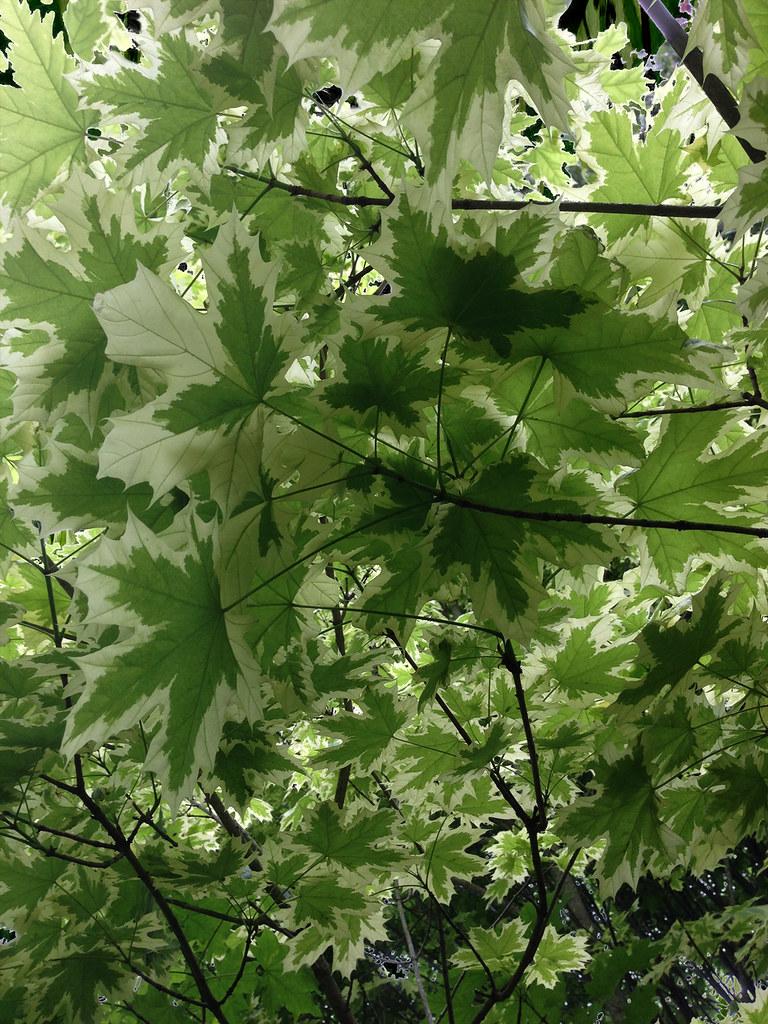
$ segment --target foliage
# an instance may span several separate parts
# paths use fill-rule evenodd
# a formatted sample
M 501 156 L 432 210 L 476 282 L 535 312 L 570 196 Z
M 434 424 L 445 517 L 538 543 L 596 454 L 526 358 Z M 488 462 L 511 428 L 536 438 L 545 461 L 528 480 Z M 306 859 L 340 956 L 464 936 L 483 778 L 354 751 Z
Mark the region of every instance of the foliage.
M 634 2 L 367 0 L 146 0 L 134 11 L 118 0 L 72 0 L 54 6 L 2 0 L 0 115 L 2 406 L 0 832 L 1 1018 L 33 1024 L 367 1021 L 527 1024 L 762 1019 L 768 926 L 765 868 L 768 791 L 766 525 L 766 162 L 768 143 L 768 27 L 761 1 L 679 3 L 707 95 Z M 743 111 L 729 128 L 713 80 Z

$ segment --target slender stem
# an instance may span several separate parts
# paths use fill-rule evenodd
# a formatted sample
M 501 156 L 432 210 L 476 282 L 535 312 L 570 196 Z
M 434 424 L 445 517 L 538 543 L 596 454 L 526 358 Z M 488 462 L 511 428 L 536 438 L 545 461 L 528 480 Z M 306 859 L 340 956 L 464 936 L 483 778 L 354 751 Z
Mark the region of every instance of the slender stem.
M 309 559 L 346 539 L 371 527 L 382 523 L 398 516 L 409 513 L 424 506 L 420 503 L 389 512 L 373 520 L 364 523 L 312 549 L 308 552 L 245 593 L 221 610 L 224 615 L 264 588 Z
M 452 332 L 451 326 L 447 331 L 440 361 L 440 369 L 438 393 L 436 411 L 437 428 L 436 439 L 437 466 L 438 484 L 441 492 L 444 488 L 441 452 L 441 421 L 444 380 L 447 354 Z
M 453 994 L 451 989 L 449 972 L 448 967 L 445 933 L 441 914 L 438 907 L 437 921 L 441 971 L 446 1002 L 445 1011 L 447 1014 L 449 1024 L 456 1024 L 453 1002 Z M 438 901 L 433 897 L 434 903 Z
M 53 587 L 53 573 L 57 572 L 55 564 L 49 558 L 40 522 L 36 526 L 41 530 L 40 541 L 40 547 L 51 625 L 53 642 L 57 649 L 61 649 L 63 645 L 63 639 L 59 626 L 58 615 Z M 84 781 L 81 754 L 74 754 L 73 761 L 78 792 L 84 789 Z M 62 672 L 60 677 L 64 692 L 68 685 L 68 676 Z M 72 702 L 69 696 L 65 695 L 64 702 L 67 709 L 71 708 Z
M 489 768 L 489 776 L 498 792 L 513 809 L 528 831 L 532 826 L 532 818 L 524 809 L 512 792 L 509 786 L 496 768 Z M 435 700 L 465 744 L 469 746 L 473 746 L 473 739 L 438 691 L 435 695 Z M 418 665 L 393 631 L 388 629 L 385 634 L 396 644 L 405 659 L 414 671 L 418 671 Z M 500 634 L 494 633 L 500 645 L 504 643 L 504 639 Z
M 506 984 L 497 992 L 492 994 L 478 1012 L 472 1019 L 471 1024 L 480 1024 L 488 1015 L 496 1004 L 505 1000 L 513 994 L 528 968 L 533 961 L 544 934 L 545 929 L 559 899 L 562 888 L 573 867 L 580 850 L 576 850 L 572 855 L 559 880 L 551 901 L 543 914 L 539 912 L 527 945 L 523 953 L 516 969 Z
M 367 456 L 333 437 L 303 422 L 293 415 L 282 410 L 271 402 L 264 400 L 262 404 L 299 426 L 341 448 L 361 460 L 365 460 Z
M 536 813 L 532 822 L 540 831 L 546 827 L 546 800 L 543 790 L 537 751 L 527 707 L 524 690 L 522 683 L 522 669 L 510 641 L 506 639 L 502 653 L 502 664 L 512 676 L 518 705 L 525 735 L 537 804 Z
M 0 547 L 17 557 L 31 566 L 41 572 L 45 572 L 44 567 L 36 560 L 25 555 L 14 548 L 0 541 Z
M 508 436 L 501 457 L 502 462 L 507 454 L 510 445 L 517 427 L 526 409 L 544 367 L 547 356 L 542 356 L 538 367 L 533 377 L 519 409 L 512 424 L 508 430 Z
M 177 941 L 180 951 L 198 990 L 201 1000 L 220 1024 L 228 1024 L 227 1018 L 221 1008 L 210 987 L 199 962 L 180 923 L 171 906 L 152 878 L 137 857 L 119 826 L 110 820 L 98 804 L 84 789 L 78 794 L 85 807 L 111 838 L 116 848 L 123 856 L 139 880 L 147 890 Z
M 680 414 L 693 414 L 720 411 L 741 408 L 755 408 L 759 407 L 768 409 L 768 402 L 761 397 L 747 394 L 743 400 L 736 400 L 697 406 L 665 407 L 644 410 L 628 411 L 615 415 L 613 419 L 638 418 L 649 418 L 658 416 Z

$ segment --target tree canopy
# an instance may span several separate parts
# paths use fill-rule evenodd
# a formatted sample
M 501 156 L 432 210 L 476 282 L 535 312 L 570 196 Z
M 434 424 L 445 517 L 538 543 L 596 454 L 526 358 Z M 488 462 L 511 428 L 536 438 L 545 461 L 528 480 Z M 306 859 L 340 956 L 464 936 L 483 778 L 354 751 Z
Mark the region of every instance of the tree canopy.
M 0 1019 L 26 1024 L 391 1024 L 641 1024 L 768 1020 L 768 632 L 768 389 L 768 24 L 764 0 L 444 0 L 143 0 L 0 0 L 0 407 Z

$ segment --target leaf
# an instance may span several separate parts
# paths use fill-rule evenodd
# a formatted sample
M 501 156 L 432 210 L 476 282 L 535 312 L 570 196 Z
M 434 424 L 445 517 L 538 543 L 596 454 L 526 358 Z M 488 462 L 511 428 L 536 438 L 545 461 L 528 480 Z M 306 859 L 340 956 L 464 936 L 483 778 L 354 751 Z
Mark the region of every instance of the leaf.
M 760 492 L 763 467 L 768 467 L 768 457 L 760 434 L 756 433 L 713 454 L 711 449 L 730 422 L 728 414 L 715 412 L 699 417 L 667 416 L 661 440 L 640 469 L 628 476 L 618 489 L 630 500 L 633 513 L 639 516 L 668 521 L 687 519 L 714 522 L 752 523 L 751 498 Z M 729 564 L 748 561 L 760 556 L 755 541 L 708 532 L 694 536 L 652 529 L 644 533 L 648 552 L 661 579 L 670 580 L 685 567 L 695 551 L 730 556 Z M 695 420 L 693 424 L 679 422 L 691 418 Z
M 425 705 L 429 703 L 441 687 L 445 686 L 450 676 L 451 653 L 452 649 L 450 642 L 444 638 L 434 645 L 432 651 L 435 660 L 427 664 L 420 666 L 414 676 L 415 681 L 424 681 L 425 685 L 419 698 L 418 708 L 420 712 Z
M 602 891 L 609 895 L 614 895 L 623 883 L 635 888 L 642 875 L 655 867 L 663 867 L 682 841 L 664 824 L 660 810 L 660 799 L 644 764 L 639 744 L 633 752 L 610 764 L 601 764 L 597 772 L 598 788 L 596 795 L 580 798 L 558 816 L 558 831 L 575 845 L 604 836 L 607 844 L 598 864 L 598 874 Z
M 164 781 L 171 801 L 190 791 L 199 770 L 211 768 L 228 708 L 239 689 L 243 697 L 244 672 L 251 668 L 238 619 L 222 610 L 213 563 L 213 546 L 209 530 L 201 523 L 190 520 L 192 547 L 181 551 L 171 538 L 159 538 L 132 518 L 121 541 L 103 541 L 80 569 L 77 585 L 89 592 L 89 621 L 130 628 L 131 636 L 78 659 L 88 682 L 68 724 L 64 748 L 73 753 L 89 742 L 102 741 L 136 724 L 142 718 L 162 708 L 162 718 L 148 753 L 148 762 Z M 247 702 L 258 700 L 251 690 Z
M 628 666 L 636 649 L 632 644 L 619 645 L 615 644 L 599 645 L 599 631 L 593 626 L 577 626 L 570 631 L 563 647 L 555 655 L 544 659 L 548 678 L 557 683 L 571 699 L 577 698 L 584 694 L 602 694 L 619 693 L 627 682 L 619 670 Z
M 423 355 L 418 351 L 410 351 L 401 343 L 393 345 L 382 339 L 358 340 L 346 338 L 339 351 L 340 364 L 336 377 L 325 391 L 325 399 L 333 409 L 338 410 L 367 430 L 374 430 L 389 425 L 399 435 L 418 424 L 420 407 L 433 402 L 439 390 L 439 370 L 427 368 L 423 363 Z
M 11 367 L 20 380 L 13 398 L 16 414 L 45 421 L 56 411 L 74 410 L 92 430 L 98 420 L 126 401 L 114 387 L 133 389 L 124 374 L 117 374 L 105 357 L 106 340 L 92 308 L 96 293 L 133 279 L 140 263 L 154 270 L 164 270 L 173 259 L 179 233 L 152 226 L 143 232 L 137 221 L 132 196 L 104 193 L 95 180 L 80 173 L 72 175 L 55 211 L 75 251 L 65 252 L 51 245 L 42 229 L 20 228 L 13 245 L 5 250 L 0 268 L 0 288 L 6 300 L 0 312 L 1 321 L 25 328 L 21 338 L 11 338 Z
M 390 811 L 363 812 L 352 820 L 344 820 L 336 808 L 325 802 L 315 810 L 310 827 L 297 838 L 300 845 L 309 850 L 321 860 L 351 870 L 367 867 L 387 867 L 399 861 L 401 855 L 385 843 L 394 840 L 392 829 L 394 818 Z
M 589 136 L 588 150 L 590 161 L 599 171 L 605 182 L 592 193 L 592 199 L 601 202 L 626 202 L 628 196 L 634 197 L 632 201 L 654 205 L 681 198 L 687 160 L 683 149 L 680 131 L 675 129 L 655 129 L 649 132 L 643 144 L 639 146 L 633 137 L 631 121 L 622 110 L 596 111 L 586 126 Z M 610 238 L 617 239 L 624 231 L 641 229 L 646 222 L 636 217 L 612 217 L 607 226 Z
M 735 232 L 738 237 L 746 233 L 752 226 L 762 219 L 768 200 L 768 174 L 762 164 L 750 165 L 740 168 L 738 185 L 723 207 L 722 217 L 727 229 Z
M 551 325 L 566 326 L 573 315 L 584 308 L 585 302 L 575 290 L 535 292 L 524 286 L 515 257 L 485 245 L 467 246 L 454 241 L 446 225 L 440 218 L 440 207 L 429 209 L 424 199 L 416 200 L 407 195 L 400 198 L 385 222 L 382 240 L 372 258 L 384 268 L 392 287 L 392 297 L 373 307 L 372 319 L 379 330 L 401 322 L 408 331 L 447 329 L 470 346 L 476 342 L 487 342 L 500 357 L 507 357 L 515 350 L 510 339 L 527 327 Z
M 568 47 L 551 30 L 544 12 L 529 2 L 502 8 L 490 0 L 484 0 L 470 12 L 458 2 L 450 2 L 438 10 L 424 0 L 406 4 L 401 0 L 376 0 L 369 8 L 352 11 L 338 0 L 326 3 L 319 9 L 307 0 L 278 0 L 270 26 L 294 61 L 305 57 L 333 55 L 338 61 L 344 86 L 352 92 L 367 84 L 379 68 L 390 68 L 409 55 L 416 45 L 431 38 L 441 39 L 441 49 L 406 107 L 405 116 L 426 151 L 429 182 L 437 180 L 445 164 L 451 172 L 460 158 L 479 154 L 482 171 L 490 171 L 501 138 L 500 127 L 505 87 L 511 78 L 522 82 L 542 116 L 563 124 L 566 113 L 566 82 L 575 69 Z
M 482 959 L 492 971 L 508 973 L 513 969 L 526 945 L 526 926 L 518 919 L 490 929 L 477 928 L 470 930 L 469 935 L 472 945 Z M 453 962 L 466 970 L 482 970 L 482 966 L 471 947 L 458 950 L 452 957 Z
M 559 934 L 550 924 L 545 930 L 535 956 L 534 960 L 527 973 L 526 980 L 539 983 L 546 988 L 553 988 L 558 982 L 558 974 L 581 969 L 589 963 L 590 956 L 586 949 L 586 935 Z
M 334 741 L 334 745 L 321 751 L 314 759 L 316 765 L 340 767 L 352 763 L 359 765 L 362 770 L 368 772 L 379 765 L 391 742 L 408 717 L 407 711 L 398 709 L 392 694 L 384 690 L 370 689 L 361 700 L 362 713 L 348 712 L 343 714 L 339 712 L 325 724 L 324 731 Z
M 54 17 L 46 18 L 43 10 L 33 14 L 21 0 L 9 0 L 3 6 L 1 26 L 13 42 L 11 57 L 18 88 L 3 88 L 0 93 L 0 200 L 18 212 L 25 210 L 43 191 L 47 190 L 76 164 L 86 162 L 86 132 L 95 122 L 94 112 L 79 108 L 78 91 L 65 76 L 74 65 L 66 53 L 63 36 L 53 37 L 50 24 Z
M 300 335 L 289 320 L 276 317 L 271 310 L 274 281 L 272 269 L 261 261 L 256 244 L 233 217 L 206 257 L 206 280 L 215 312 L 212 318 L 196 314 L 180 297 L 142 267 L 134 281 L 99 297 L 94 307 L 108 336 L 107 354 L 121 362 L 163 373 L 168 385 L 164 394 L 138 411 L 116 419 L 101 451 L 100 473 L 124 480 L 128 486 L 147 477 L 144 470 L 152 458 L 148 481 L 158 496 L 205 469 L 211 473 L 211 496 L 229 510 L 238 505 L 250 488 L 260 488 L 261 450 L 264 443 L 264 405 L 268 399 L 290 390 L 284 375 L 294 360 Z
M 129 171 L 147 163 L 149 169 L 167 173 L 183 165 L 201 165 L 213 146 L 218 111 L 227 105 L 223 98 L 200 73 L 200 52 L 185 32 L 162 34 L 162 41 L 149 66 L 131 64 L 112 57 L 104 69 L 93 74 L 85 93 L 93 103 L 104 109 L 106 123 L 127 122 L 141 127 L 139 135 L 129 146 L 122 160 Z
M 542 556 L 559 562 L 562 555 L 561 541 L 572 544 L 571 552 L 578 560 L 580 548 L 586 558 L 600 558 L 599 549 L 608 550 L 598 531 L 587 526 L 551 523 L 539 524 L 532 520 L 503 515 L 504 510 L 536 514 L 540 512 L 556 514 L 558 509 L 568 514 L 580 512 L 579 504 L 560 497 L 540 501 L 533 494 L 538 481 L 536 464 L 520 453 L 502 464 L 486 469 L 461 497 L 468 504 L 449 507 L 434 531 L 432 552 L 439 569 L 444 572 L 457 565 L 465 572 L 476 615 L 503 632 L 514 631 L 524 633 L 529 628 L 540 593 L 534 573 L 535 559 Z
M 297 972 L 286 971 L 284 964 L 286 956 L 285 946 L 279 942 L 276 936 L 267 931 L 263 931 L 254 942 L 251 948 L 251 954 L 259 968 L 254 988 L 260 1004 L 267 1013 L 276 1014 L 285 1011 L 295 1015 L 312 1014 L 316 1008 L 311 996 L 313 990 L 312 977 L 308 969 L 304 968 Z

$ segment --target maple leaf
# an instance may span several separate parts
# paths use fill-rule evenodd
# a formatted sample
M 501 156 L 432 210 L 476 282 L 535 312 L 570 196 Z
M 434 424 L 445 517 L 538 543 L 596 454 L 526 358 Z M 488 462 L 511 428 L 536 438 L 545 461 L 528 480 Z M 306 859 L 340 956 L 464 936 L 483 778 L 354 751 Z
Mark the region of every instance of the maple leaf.
M 108 337 L 107 354 L 123 363 L 154 369 L 164 375 L 169 385 L 163 395 L 138 411 L 115 419 L 101 452 L 101 473 L 122 479 L 129 485 L 146 477 L 147 458 L 151 458 L 149 480 L 155 494 L 162 494 L 205 468 L 211 472 L 212 496 L 228 509 L 237 505 L 249 489 L 259 489 L 264 425 L 262 416 L 265 400 L 290 389 L 284 375 L 296 357 L 300 335 L 289 320 L 276 318 L 271 309 L 274 274 L 260 259 L 255 242 L 234 217 L 226 231 L 222 229 L 206 257 L 206 278 L 214 312 L 213 322 L 197 313 L 167 286 L 141 267 L 135 281 L 98 297 L 95 308 Z
M 589 963 L 590 957 L 586 949 L 586 937 L 559 933 L 550 925 L 545 930 L 541 941 L 537 949 L 535 958 L 527 973 L 527 980 L 539 983 L 546 988 L 553 988 L 557 982 L 559 973 L 581 969 Z
M 148 751 L 148 761 L 165 781 L 170 799 L 178 798 L 193 786 L 198 770 L 212 767 L 227 708 L 239 691 L 250 707 L 260 698 L 252 688 L 246 695 L 243 672 L 248 672 L 248 687 L 254 686 L 241 628 L 222 610 L 213 563 L 213 547 L 209 529 L 193 520 L 189 523 L 195 547 L 186 551 L 173 544 L 173 533 L 166 541 L 131 519 L 121 541 L 102 541 L 97 551 L 81 564 L 78 583 L 89 595 L 89 621 L 128 627 L 131 636 L 78 659 L 88 682 L 68 724 L 65 747 L 73 752 L 89 742 L 107 739 L 162 708 L 161 725 Z
M 33 14 L 20 0 L 9 0 L 4 5 L 0 24 L 13 43 L 11 54 L 18 89 L 4 87 L 0 93 L 0 200 L 19 212 L 31 205 L 41 192 L 48 189 L 75 164 L 86 162 L 86 130 L 95 123 L 94 112 L 80 108 L 78 92 L 65 75 L 73 66 L 62 37 L 54 38 L 50 27 L 53 16 L 46 18 L 42 9 Z
M 111 366 L 105 355 L 106 339 L 92 308 L 95 297 L 99 292 L 133 279 L 140 263 L 154 270 L 167 269 L 178 243 L 178 232 L 153 225 L 143 231 L 137 223 L 132 196 L 105 193 L 94 179 L 78 172 L 72 176 L 54 209 L 75 251 L 66 252 L 50 244 L 43 229 L 20 228 L 13 246 L 5 249 L 0 267 L 0 291 L 6 296 L 0 314 L 3 323 L 20 325 L 24 333 L 11 339 L 9 364 L 19 379 L 13 398 L 17 414 L 46 421 L 53 412 L 73 410 L 92 428 L 100 418 L 122 405 L 135 385 Z
M 577 843 L 589 836 L 606 838 L 605 851 L 597 864 L 601 888 L 608 894 L 614 894 L 623 883 L 635 887 L 641 876 L 656 865 L 664 865 L 683 841 L 662 820 L 660 809 L 660 799 L 644 764 L 642 751 L 639 745 L 634 751 L 612 764 L 601 765 L 597 772 L 599 790 L 596 795 L 581 798 L 559 815 L 558 832 Z
M 162 41 L 149 66 L 134 64 L 112 57 L 103 70 L 95 71 L 85 92 L 94 105 L 105 110 L 104 122 L 128 122 L 141 128 L 138 137 L 130 143 L 123 158 L 128 171 L 147 163 L 147 170 L 167 173 L 183 164 L 194 166 L 202 164 L 214 142 L 217 113 L 227 105 L 220 93 L 200 74 L 201 50 L 183 32 L 162 34 Z
M 442 45 L 436 58 L 406 107 L 405 116 L 427 152 L 429 181 L 437 180 L 446 165 L 452 170 L 460 158 L 479 151 L 484 170 L 491 169 L 499 145 L 504 92 L 510 78 L 521 82 L 544 118 L 563 124 L 567 107 L 567 81 L 575 71 L 573 60 L 562 40 L 552 30 L 545 12 L 526 2 L 501 7 L 490 0 L 484 0 L 470 12 L 456 1 L 437 9 L 425 0 L 407 3 L 402 0 L 376 0 L 369 8 L 352 11 L 339 0 L 332 0 L 319 8 L 307 0 L 278 0 L 270 26 L 293 59 L 332 54 L 338 60 L 344 84 L 351 92 L 366 84 L 380 67 L 391 67 L 408 56 L 414 47 L 431 38 L 440 38 Z
M 343 819 L 337 808 L 322 802 L 315 811 L 311 823 L 297 838 L 297 843 L 322 860 L 348 870 L 387 867 L 397 863 L 402 855 L 393 847 L 395 838 L 393 831 L 394 818 L 391 811 L 385 810 L 359 814 L 353 819 Z
M 763 467 L 768 466 L 768 457 L 761 434 L 755 433 L 713 455 L 712 448 L 729 423 L 728 414 L 715 412 L 690 424 L 680 423 L 685 417 L 669 416 L 660 442 L 638 470 L 630 474 L 619 487 L 620 492 L 631 500 L 633 513 L 650 518 L 666 520 L 702 516 L 702 504 L 706 509 L 707 522 L 749 522 L 754 514 L 750 508 L 752 497 L 761 494 Z M 662 579 L 671 580 L 684 568 L 696 550 L 725 556 L 725 564 L 751 562 L 762 557 L 754 541 L 710 532 L 695 539 L 663 530 L 650 530 L 644 533 L 644 543 L 656 569 Z

